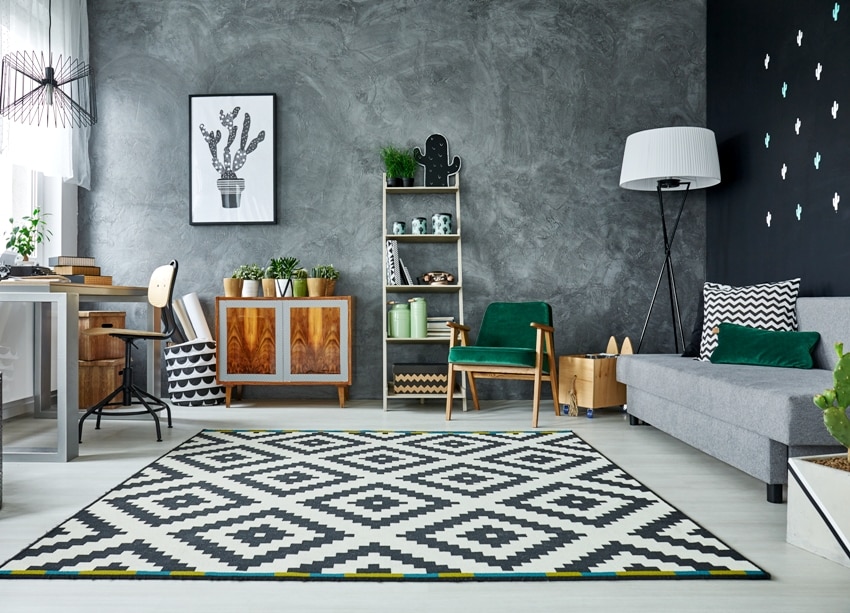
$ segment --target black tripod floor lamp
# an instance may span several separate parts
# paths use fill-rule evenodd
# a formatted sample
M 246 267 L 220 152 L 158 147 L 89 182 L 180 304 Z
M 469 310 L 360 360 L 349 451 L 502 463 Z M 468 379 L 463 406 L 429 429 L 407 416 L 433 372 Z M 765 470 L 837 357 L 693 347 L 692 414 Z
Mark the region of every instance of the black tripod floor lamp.
M 639 354 L 662 281 L 666 277 L 670 301 L 675 350 L 678 354 L 684 349 L 685 343 L 671 253 L 671 249 L 688 194 L 690 190 L 710 187 L 720 182 L 720 170 L 715 137 L 711 130 L 697 127 L 665 127 L 637 132 L 627 138 L 624 151 L 619 187 L 632 190 L 657 192 L 661 218 L 664 258 L 637 347 Z M 665 212 L 663 195 L 665 191 L 683 191 L 681 203 L 672 225 L 669 229 Z

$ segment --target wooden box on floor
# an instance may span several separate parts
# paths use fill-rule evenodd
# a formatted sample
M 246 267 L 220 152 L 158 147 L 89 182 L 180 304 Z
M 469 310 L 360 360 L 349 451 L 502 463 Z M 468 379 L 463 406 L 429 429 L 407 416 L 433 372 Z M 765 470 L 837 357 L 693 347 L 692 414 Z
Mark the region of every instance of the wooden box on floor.
M 79 311 L 79 359 L 87 361 L 112 359 L 124 357 L 124 342 L 118 339 L 108 335 L 91 336 L 83 334 L 83 330 L 102 327 L 125 328 L 126 313 L 121 311 Z
M 119 358 L 89 361 L 79 360 L 79 409 L 86 409 L 97 403 L 118 387 L 121 383 L 121 372 L 124 366 L 124 357 Z
M 565 404 L 569 403 L 571 389 L 574 382 L 578 406 L 591 409 L 618 406 L 626 403 L 626 386 L 616 380 L 616 356 L 603 356 L 599 354 L 574 355 L 560 356 L 558 373 L 559 385 L 559 400 Z

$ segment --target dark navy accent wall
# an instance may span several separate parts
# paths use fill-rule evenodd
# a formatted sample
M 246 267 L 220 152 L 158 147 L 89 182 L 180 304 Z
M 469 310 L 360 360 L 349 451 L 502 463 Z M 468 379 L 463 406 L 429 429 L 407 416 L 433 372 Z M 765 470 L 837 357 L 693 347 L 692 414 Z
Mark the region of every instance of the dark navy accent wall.
M 708 123 L 718 137 L 724 184 L 707 192 L 707 280 L 736 284 L 746 284 L 801 277 L 801 295 L 850 295 L 850 277 L 845 273 L 850 262 L 850 28 L 850 3 L 820 0 L 801 2 L 794 0 L 709 0 L 707 45 Z
M 638 337 L 663 257 L 655 194 L 620 190 L 618 180 L 624 141 L 634 131 L 670 125 L 705 125 L 705 0 L 428 0 L 251 0 L 89 0 L 91 56 L 97 83 L 99 122 L 92 132 L 93 186 L 80 197 L 79 252 L 95 256 L 116 282 L 144 284 L 152 267 L 176 257 L 180 264 L 176 295 L 197 292 L 211 324 L 222 278 L 243 262 L 263 264 L 272 256 L 295 255 L 304 265 L 333 264 L 343 272 L 336 292 L 356 296 L 354 398 L 377 398 L 381 392 L 381 201 L 379 148 L 388 143 L 423 147 L 429 134 L 445 134 L 452 155 L 461 156 L 466 322 L 476 327 L 487 304 L 494 300 L 547 300 L 553 305 L 559 354 L 604 350 L 609 335 Z M 189 226 L 188 103 L 189 94 L 276 93 L 276 127 L 278 224 L 259 226 Z M 699 191 L 690 197 L 674 247 L 685 318 L 693 312 L 705 265 L 705 194 Z M 662 300 L 651 323 L 646 351 L 672 350 L 669 309 Z M 247 390 L 249 396 L 335 396 L 332 389 L 258 387 Z M 530 397 L 526 384 L 485 382 L 483 395 Z M 451 266 L 435 257 L 412 274 Z M 413 349 L 406 361 L 446 359 Z

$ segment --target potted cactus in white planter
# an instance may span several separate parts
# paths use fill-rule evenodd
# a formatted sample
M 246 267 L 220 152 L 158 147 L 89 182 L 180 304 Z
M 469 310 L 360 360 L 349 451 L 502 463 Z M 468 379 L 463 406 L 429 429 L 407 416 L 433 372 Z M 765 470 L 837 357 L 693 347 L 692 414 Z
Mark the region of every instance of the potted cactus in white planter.
M 850 567 L 850 454 L 850 418 L 847 413 L 850 406 L 850 353 L 844 354 L 842 342 L 835 346 L 839 359 L 833 371 L 834 386 L 815 396 L 814 404 L 824 412 L 824 424 L 831 435 L 847 449 L 847 453 L 834 455 L 789 458 L 788 509 L 786 540 L 792 544 L 844 565 Z
M 218 156 L 218 145 L 222 135 L 220 130 L 207 130 L 203 123 L 199 127 L 210 150 L 212 167 L 219 173 L 220 177 L 217 181 L 217 186 L 221 194 L 222 208 L 238 208 L 241 203 L 241 194 L 245 187 L 245 180 L 237 176 L 236 172 L 242 168 L 247 158 L 265 138 L 265 131 L 260 131 L 256 137 L 249 142 L 249 132 L 251 124 L 250 115 L 246 112 L 244 116 L 239 148 L 231 154 L 231 147 L 236 139 L 237 128 L 235 124 L 236 118 L 240 111 L 240 107 L 236 106 L 230 113 L 225 113 L 223 109 L 218 112 L 223 127 L 227 129 L 227 138 L 221 161 Z

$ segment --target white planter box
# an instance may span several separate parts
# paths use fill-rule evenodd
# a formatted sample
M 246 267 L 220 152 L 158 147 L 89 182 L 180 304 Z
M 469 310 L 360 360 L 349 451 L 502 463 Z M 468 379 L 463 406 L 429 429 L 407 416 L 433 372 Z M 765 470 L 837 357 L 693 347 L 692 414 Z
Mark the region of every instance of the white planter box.
M 850 472 L 835 469 L 811 462 L 803 457 L 789 459 L 788 499 L 786 541 L 791 544 L 850 568 L 850 481 Z M 811 456 L 815 458 L 829 456 Z

